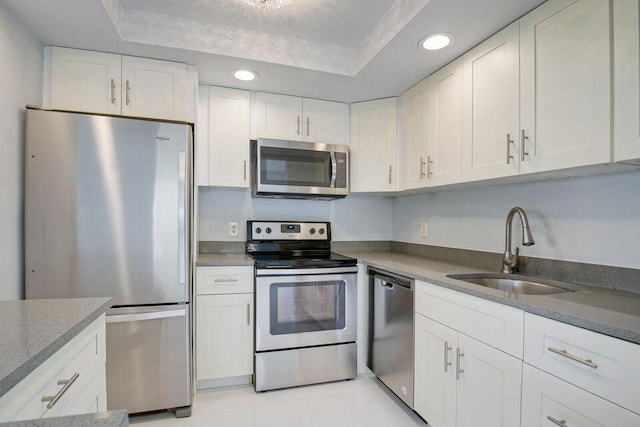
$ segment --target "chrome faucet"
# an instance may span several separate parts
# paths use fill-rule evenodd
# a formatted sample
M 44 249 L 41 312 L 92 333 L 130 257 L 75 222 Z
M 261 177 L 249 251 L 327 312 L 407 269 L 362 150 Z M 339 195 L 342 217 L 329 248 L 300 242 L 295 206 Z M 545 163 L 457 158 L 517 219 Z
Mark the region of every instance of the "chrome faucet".
M 513 217 L 516 213 L 520 216 L 523 232 L 522 242 L 524 246 L 531 246 L 535 244 L 535 242 L 530 231 L 527 215 L 523 209 L 519 207 L 513 207 L 507 215 L 506 224 L 506 231 L 505 250 L 503 260 L 503 267 L 502 272 L 506 274 L 513 273 L 513 269 L 517 267 L 519 248 L 515 247 L 515 252 L 511 254 L 511 229 Z

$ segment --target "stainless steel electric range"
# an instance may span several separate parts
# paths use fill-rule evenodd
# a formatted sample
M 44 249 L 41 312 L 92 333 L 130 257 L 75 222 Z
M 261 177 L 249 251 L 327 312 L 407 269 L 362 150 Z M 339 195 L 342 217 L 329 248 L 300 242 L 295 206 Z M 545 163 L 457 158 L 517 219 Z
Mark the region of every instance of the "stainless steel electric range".
M 256 282 L 255 297 L 256 316 L 255 369 L 255 390 L 260 391 L 353 378 L 356 376 L 357 260 L 330 252 L 331 230 L 329 222 L 248 221 L 246 251 L 255 261 Z

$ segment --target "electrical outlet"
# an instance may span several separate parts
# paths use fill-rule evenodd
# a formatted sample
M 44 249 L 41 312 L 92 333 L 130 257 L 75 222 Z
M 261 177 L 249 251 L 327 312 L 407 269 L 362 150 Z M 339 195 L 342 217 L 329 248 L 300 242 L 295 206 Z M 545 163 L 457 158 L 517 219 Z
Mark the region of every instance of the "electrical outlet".
M 420 227 L 420 234 L 422 238 L 426 238 L 428 236 L 428 232 L 427 223 L 425 220 L 425 222 L 421 222 Z
M 230 237 L 238 237 L 239 230 L 238 227 L 238 223 L 236 222 L 230 222 L 228 226 L 228 232 Z

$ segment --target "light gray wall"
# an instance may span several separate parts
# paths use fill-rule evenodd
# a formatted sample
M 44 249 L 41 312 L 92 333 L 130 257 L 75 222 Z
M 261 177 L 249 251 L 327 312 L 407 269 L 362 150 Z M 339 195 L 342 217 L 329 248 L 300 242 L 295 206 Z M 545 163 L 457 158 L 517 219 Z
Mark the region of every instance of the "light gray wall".
M 25 104 L 42 104 L 43 58 L 42 46 L 37 37 L 0 1 L 0 198 L 1 202 L 0 219 L 0 300 L 22 299 L 23 289 L 22 253 L 23 179 L 23 124 Z
M 391 217 L 392 207 L 392 199 L 388 198 L 352 194 L 345 199 L 330 201 L 317 201 L 270 199 L 252 199 L 249 191 L 221 189 L 199 189 L 199 240 L 246 241 L 246 220 L 275 220 L 332 221 L 332 239 L 336 241 L 363 240 L 390 240 L 392 235 Z M 238 222 L 240 231 L 239 237 L 228 237 L 228 222 Z
M 536 244 L 530 247 L 521 247 L 521 255 L 634 268 L 640 268 L 640 170 L 608 175 L 458 190 L 397 198 L 393 203 L 393 239 L 399 241 L 502 253 L 504 249 L 506 215 L 513 206 L 520 206 L 527 212 Z M 514 220 L 514 242 L 520 245 L 521 238 L 519 218 Z M 420 238 L 420 223 L 426 220 L 428 224 L 428 238 Z

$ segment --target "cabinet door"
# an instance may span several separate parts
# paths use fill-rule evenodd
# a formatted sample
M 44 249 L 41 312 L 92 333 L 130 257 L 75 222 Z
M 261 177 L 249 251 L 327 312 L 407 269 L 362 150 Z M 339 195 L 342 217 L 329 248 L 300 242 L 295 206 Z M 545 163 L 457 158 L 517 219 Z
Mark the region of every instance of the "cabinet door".
M 457 344 L 457 332 L 441 324 L 416 313 L 415 318 L 415 376 L 414 409 L 419 414 L 433 427 L 455 426 L 456 413 L 456 372 L 455 359 Z
M 640 416 L 618 406 L 535 368 L 525 364 L 523 373 L 522 412 L 522 427 L 542 427 L 562 425 L 571 426 L 589 427 L 640 426 Z
M 303 101 L 303 140 L 310 142 L 336 144 L 346 144 L 346 125 L 348 112 L 347 105 L 343 103 L 304 98 Z
M 404 93 L 401 99 L 402 131 L 401 142 L 401 149 L 402 189 L 406 190 L 424 187 L 427 187 L 426 176 L 426 100 L 427 80 L 424 80 Z
M 640 164 L 640 81 L 638 77 L 640 73 L 640 11 L 639 2 L 635 0 L 617 0 L 613 2 L 614 66 L 614 158 L 615 162 L 630 161 L 634 164 Z
M 522 367 L 522 361 L 465 335 L 459 332 L 458 337 L 459 357 L 457 357 L 457 367 L 460 379 L 457 385 L 457 407 L 456 426 L 464 427 L 520 426 L 520 418 Z
M 461 178 L 462 153 L 462 57 L 443 68 L 428 78 L 427 101 L 427 137 L 426 141 L 427 161 L 426 170 L 429 186 L 445 185 L 459 182 Z
M 397 189 L 397 111 L 397 97 L 351 104 L 351 132 L 350 145 L 351 167 L 351 178 L 350 187 L 352 192 L 366 192 L 393 191 Z
M 226 295 L 208 295 L 195 297 L 197 301 L 196 346 L 197 357 L 196 376 L 198 381 L 203 380 L 249 375 L 253 373 L 253 294 L 230 294 Z
M 263 93 L 257 92 L 256 97 L 255 120 L 255 131 L 256 137 L 292 140 L 302 140 L 302 98 L 275 94 Z
M 520 140 L 521 160 L 521 173 L 544 171 L 611 162 L 611 103 L 609 2 L 601 0 L 553 0 L 545 3 L 520 19 L 521 67 L 521 127 L 527 138 Z
M 515 22 L 463 55 L 463 163 L 462 172 L 463 180 L 470 181 L 514 175 L 519 173 L 518 159 L 519 103 L 519 23 Z
M 122 115 L 181 121 L 186 121 L 187 114 L 186 109 L 186 65 L 178 63 L 141 58 L 122 56 Z
M 248 188 L 249 184 L 249 146 L 250 124 L 250 95 L 249 91 L 216 87 L 210 87 L 209 143 L 209 186 L 235 187 Z
M 121 114 L 121 56 L 112 54 L 72 49 L 53 47 L 51 54 L 51 105 L 52 109 L 117 115 Z

